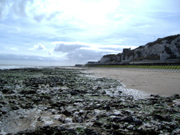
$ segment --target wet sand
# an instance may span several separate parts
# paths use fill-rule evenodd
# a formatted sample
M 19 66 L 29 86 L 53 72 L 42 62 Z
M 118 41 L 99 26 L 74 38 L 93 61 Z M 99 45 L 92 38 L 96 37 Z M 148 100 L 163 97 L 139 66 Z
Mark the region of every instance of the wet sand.
M 110 68 L 91 68 L 86 71 L 86 72 L 95 74 L 94 75 L 94 76 L 101 77 L 109 78 L 118 80 L 123 83 L 126 87 L 130 89 L 134 89 L 142 91 L 148 94 L 157 94 L 165 96 L 170 96 L 174 94 L 180 94 L 180 73 L 178 72 L 175 73 L 171 72 L 163 72 L 147 71 L 135 69 L 130 69 Z

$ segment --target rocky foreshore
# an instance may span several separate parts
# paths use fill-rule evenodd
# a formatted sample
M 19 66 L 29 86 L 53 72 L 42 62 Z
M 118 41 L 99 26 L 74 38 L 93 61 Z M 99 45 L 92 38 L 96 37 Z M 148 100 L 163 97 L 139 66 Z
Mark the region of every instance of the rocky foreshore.
M 40 135 L 44 134 L 65 135 L 106 135 L 110 134 L 114 135 L 133 134 L 145 134 L 149 135 L 162 134 L 172 134 L 170 135 L 180 134 L 180 104 L 177 99 L 180 99 L 180 95 L 176 94 L 169 97 L 164 97 L 157 95 L 152 95 L 148 98 L 144 99 L 135 99 L 132 95 L 128 95 L 120 89 L 121 83 L 115 80 L 103 78 L 96 78 L 89 76 L 81 70 L 73 69 L 66 69 L 56 68 L 52 69 L 48 68 L 41 69 L 33 68 L 29 68 L 23 69 L 0 70 L 0 134 L 11 134 L 20 135 L 29 134 Z

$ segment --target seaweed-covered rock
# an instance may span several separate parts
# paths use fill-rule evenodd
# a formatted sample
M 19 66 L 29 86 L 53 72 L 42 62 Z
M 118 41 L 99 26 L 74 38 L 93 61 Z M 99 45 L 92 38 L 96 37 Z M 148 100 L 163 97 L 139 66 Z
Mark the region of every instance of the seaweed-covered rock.
M 95 78 L 87 76 L 87 74 L 81 72 L 82 70 L 63 69 L 55 68 L 50 69 L 48 68 L 41 69 L 31 68 L 27 69 L 6 70 L 0 70 L 0 129 L 1 129 L 0 133 L 7 134 L 33 134 L 37 135 L 42 134 L 56 134 L 67 135 L 65 134 L 80 135 L 123 134 L 178 134 L 180 130 L 179 128 L 180 118 L 180 106 L 177 99 L 179 99 L 180 95 L 176 94 L 169 97 L 165 97 L 157 95 L 152 95 L 148 98 L 144 99 L 136 99 L 131 95 L 125 94 L 121 89 L 121 83 L 115 80 L 103 78 Z

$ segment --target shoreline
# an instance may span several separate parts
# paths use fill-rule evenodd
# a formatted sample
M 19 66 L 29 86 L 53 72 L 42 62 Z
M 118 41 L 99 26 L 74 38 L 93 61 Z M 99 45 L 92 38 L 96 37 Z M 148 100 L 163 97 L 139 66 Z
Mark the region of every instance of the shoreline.
M 180 73 L 174 72 L 157 72 L 148 70 L 140 69 L 135 69 L 107 68 L 94 68 L 90 67 L 92 68 L 84 68 L 86 73 L 92 73 L 93 75 L 94 76 L 99 77 L 103 77 L 111 79 L 114 79 L 119 81 L 125 85 L 127 89 L 133 89 L 144 92 L 148 94 L 157 94 L 163 96 L 170 96 L 174 94 L 179 94 L 180 92 Z

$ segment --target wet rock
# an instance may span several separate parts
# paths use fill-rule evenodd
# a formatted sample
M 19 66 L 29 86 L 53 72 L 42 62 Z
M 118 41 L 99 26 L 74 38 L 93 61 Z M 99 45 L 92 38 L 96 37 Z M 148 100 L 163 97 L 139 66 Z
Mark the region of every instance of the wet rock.
M 174 100 L 179 99 L 180 99 L 180 94 L 175 94 L 170 97 Z
M 139 126 L 143 124 L 143 121 L 137 119 L 133 121 L 133 122 L 135 126 Z
M 120 117 L 115 117 L 115 119 L 114 117 L 112 121 L 115 122 L 121 122 L 122 120 L 122 118 Z
M 36 94 L 36 90 L 31 90 L 33 89 L 29 90 L 23 90 L 19 93 L 22 94 Z
M 73 95 L 77 95 L 79 93 L 75 90 L 73 90 L 69 92 L 71 93 L 69 94 Z
M 125 132 L 123 132 L 119 130 L 114 130 L 116 131 L 113 131 L 112 135 L 125 135 Z
M 99 135 L 101 134 L 97 133 L 91 129 L 88 129 L 88 128 L 84 130 L 85 132 L 85 134 L 90 135 Z
M 105 104 L 107 105 L 104 105 L 103 109 L 107 109 L 105 110 L 109 111 L 111 110 L 111 108 L 109 104 Z
M 157 114 L 152 117 L 156 120 L 157 120 L 157 119 L 161 121 L 164 121 L 171 122 L 171 118 L 168 114 L 168 116 L 164 116 L 158 115 Z
M 93 125 L 93 126 L 98 127 L 102 127 L 100 126 L 104 124 L 98 121 L 95 121 Z
M 11 110 L 18 110 L 19 108 L 19 107 L 15 105 L 15 106 L 10 107 L 13 109 Z
M 15 93 L 15 91 L 10 89 L 3 89 L 2 92 L 4 94 L 11 94 Z
M 73 119 L 72 121 L 72 118 L 66 118 L 64 121 L 64 123 L 72 123 Z
M 70 117 L 72 114 L 70 111 L 66 110 L 65 110 L 61 113 L 68 117 Z
M 118 124 L 114 123 L 113 122 L 112 127 L 115 131 L 116 130 L 120 128 L 120 126 Z

